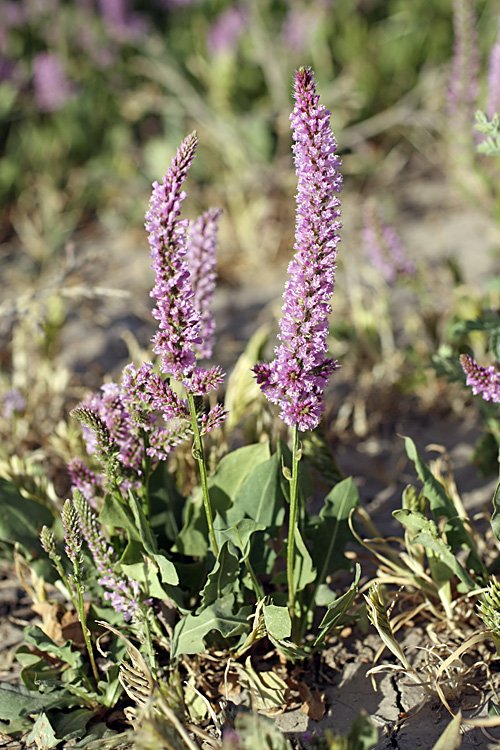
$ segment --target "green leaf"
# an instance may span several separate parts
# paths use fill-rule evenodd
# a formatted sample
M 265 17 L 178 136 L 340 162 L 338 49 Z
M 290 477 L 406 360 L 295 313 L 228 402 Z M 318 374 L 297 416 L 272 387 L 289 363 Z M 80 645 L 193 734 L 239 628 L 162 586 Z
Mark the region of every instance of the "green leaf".
M 158 552 L 156 540 L 151 530 L 151 526 L 146 518 L 139 498 L 130 490 L 128 496 L 130 509 L 140 536 L 141 541 L 145 549 L 149 556 L 153 556 Z
M 359 502 L 359 494 L 352 478 L 347 478 L 336 484 L 325 498 L 324 505 L 319 515 L 319 522 L 312 528 L 307 530 L 307 535 L 313 540 L 312 557 L 317 570 L 319 583 L 323 583 L 328 575 L 342 568 L 351 569 L 350 561 L 344 556 L 344 549 L 347 542 L 352 540 L 353 536 L 349 528 L 348 521 L 352 510 L 356 508 Z
M 124 574 L 133 580 L 142 584 L 141 589 L 149 596 L 159 599 L 166 599 L 168 595 L 161 585 L 156 567 L 152 561 L 145 557 L 143 561 L 131 564 L 121 564 L 121 568 Z
M 186 500 L 184 525 L 179 534 L 175 544 L 172 548 L 172 552 L 177 552 L 188 557 L 199 558 L 204 558 L 209 548 L 208 526 L 204 509 L 201 489 L 198 489 L 191 497 Z
M 199 614 L 186 616 L 175 626 L 172 638 L 171 655 L 173 659 L 182 654 L 191 654 L 202 653 L 205 649 L 204 638 L 213 630 L 217 630 L 225 638 L 241 634 L 249 629 L 248 615 L 252 612 L 249 607 L 245 607 L 235 615 L 232 612 L 235 599 L 234 594 L 228 594 L 205 609 Z
M 274 604 L 263 604 L 263 614 L 267 632 L 271 636 L 277 640 L 282 640 L 290 638 L 292 629 L 292 624 L 289 612 L 287 607 L 272 605 Z
M 32 723 L 29 719 L 29 715 L 35 715 L 50 708 L 59 706 L 60 698 L 58 694 L 50 693 L 41 693 L 29 690 L 25 687 L 21 685 L 13 685 L 6 683 L 0 683 L 0 720 L 10 722 L 9 731 L 19 731 L 31 727 Z
M 56 716 L 51 716 L 51 720 L 56 734 L 60 739 L 64 739 L 66 743 L 70 740 L 79 739 L 85 736 L 88 723 L 95 716 L 95 712 L 86 708 L 78 708 L 68 712 L 57 712 Z
M 232 505 L 226 515 L 227 522 L 230 526 L 246 516 L 269 528 L 279 526 L 283 523 L 285 512 L 284 496 L 281 489 L 279 473 L 282 472 L 278 454 L 274 454 L 271 458 L 258 464 L 240 487 Z
M 408 529 L 413 536 L 413 541 L 423 546 L 427 554 L 431 551 L 435 554 L 439 561 L 449 569 L 448 580 L 454 574 L 464 583 L 469 590 L 473 590 L 477 587 L 468 573 L 455 556 L 452 551 L 451 547 L 442 540 L 438 535 L 437 529 L 435 523 L 427 519 L 421 514 L 413 511 L 405 510 L 393 511 L 393 516 L 403 525 Z M 443 577 L 444 569 L 441 565 L 441 581 L 435 581 L 439 584 L 446 579 Z
M 500 716 L 500 705 L 496 703 L 490 698 L 488 702 L 487 709 L 488 707 L 488 715 L 489 717 L 493 717 Z
M 500 481 L 496 488 L 495 493 L 493 499 L 493 511 L 490 522 L 491 524 L 492 530 L 497 541 L 500 541 Z
M 457 514 L 456 508 L 447 495 L 445 487 L 435 478 L 430 470 L 418 453 L 414 441 L 410 438 L 405 436 L 405 446 L 407 454 L 410 459 L 414 464 L 419 478 L 424 484 L 423 491 L 424 495 L 429 501 L 431 511 L 436 519 L 442 516 L 449 518 L 455 517 Z
M 214 500 L 215 502 L 217 493 L 223 494 L 228 503 L 236 497 L 241 487 L 245 482 L 256 466 L 269 459 L 270 455 L 269 443 L 258 443 L 242 447 L 226 455 L 219 464 L 214 474 L 209 481 L 210 490 L 214 492 Z
M 54 518 L 50 510 L 35 500 L 23 497 L 15 484 L 0 477 L 0 539 L 10 542 L 17 542 L 33 556 L 37 557 L 43 554 L 39 539 L 39 532 L 43 525 L 52 526 Z
M 62 646 L 58 646 L 48 635 L 37 626 L 28 626 L 24 631 L 24 639 L 26 644 L 34 646 L 40 651 L 52 654 L 66 663 L 76 670 L 82 666 L 82 659 L 81 655 L 78 651 L 73 649 L 71 641 L 67 641 Z
M 159 546 L 169 550 L 172 542 L 175 542 L 182 526 L 182 516 L 186 500 L 179 492 L 170 473 L 167 469 L 165 462 L 160 462 L 151 475 L 148 488 L 151 522 L 151 526 L 157 535 Z
M 32 730 L 25 738 L 26 745 L 36 744 L 38 750 L 50 750 L 56 746 L 60 741 L 56 736 L 53 728 L 46 714 L 42 712 L 38 716 Z
M 294 568 L 293 572 L 294 586 L 296 592 L 303 590 L 308 584 L 314 582 L 317 577 L 317 573 L 314 567 L 311 556 L 303 540 L 299 530 L 297 528 L 294 535 L 295 543 Z
M 429 501 L 431 511 L 436 521 L 443 516 L 448 519 L 445 530 L 447 540 L 452 551 L 462 547 L 469 549 L 467 564 L 486 580 L 488 576 L 487 570 L 477 551 L 475 543 L 472 537 L 460 516 L 456 507 L 448 496 L 445 488 L 432 474 L 429 468 L 421 458 L 418 453 L 415 445 L 411 438 L 405 437 L 405 444 L 408 457 L 413 461 L 419 477 L 424 484 L 422 492 Z
M 131 541 L 141 542 L 140 534 L 137 528 L 134 517 L 129 507 L 119 500 L 112 494 L 107 494 L 104 499 L 101 511 L 99 515 L 99 521 L 103 526 L 122 528 L 126 531 Z
M 227 516 L 227 512 L 242 486 L 255 467 L 268 459 L 270 452 L 268 443 L 260 443 L 240 448 L 229 454 L 222 459 L 213 476 L 209 478 L 208 482 L 211 505 L 214 514 L 219 513 L 227 524 L 231 526 L 243 517 L 236 515 L 230 520 Z M 185 555 L 197 558 L 205 557 L 209 548 L 208 539 L 208 531 L 201 488 L 197 488 L 193 495 L 185 502 L 185 514 L 184 525 L 180 532 L 173 550 Z
M 456 750 L 461 746 L 462 742 L 461 724 L 462 718 L 461 711 L 459 711 L 450 722 L 435 744 L 433 746 L 432 750 Z
M 174 585 L 174 586 L 179 584 L 179 578 L 174 564 L 165 555 L 160 552 L 160 553 L 150 555 L 158 567 L 161 581 L 165 584 Z
M 326 638 L 339 621 L 348 611 L 352 605 L 357 594 L 361 571 L 360 565 L 356 563 L 355 578 L 348 591 L 331 603 L 320 624 L 320 632 L 314 643 L 314 647 L 322 646 Z
M 234 547 L 228 539 L 221 547 L 214 568 L 208 577 L 207 582 L 202 592 L 201 599 L 202 608 L 206 608 L 231 592 L 238 577 L 240 565 L 237 555 L 233 553 Z
M 245 560 L 250 552 L 250 541 L 253 534 L 259 531 L 266 531 L 266 526 L 257 522 L 252 519 L 242 519 L 238 521 L 232 526 L 228 528 L 223 527 L 224 523 L 221 517 L 217 516 L 215 523 L 216 536 L 220 546 L 227 539 L 231 541 L 242 553 L 241 562 Z

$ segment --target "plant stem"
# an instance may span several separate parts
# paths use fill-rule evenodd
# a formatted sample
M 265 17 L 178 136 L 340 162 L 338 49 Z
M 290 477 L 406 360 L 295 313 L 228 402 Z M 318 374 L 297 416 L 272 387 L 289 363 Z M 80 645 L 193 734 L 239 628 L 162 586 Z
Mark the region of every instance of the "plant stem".
M 193 432 L 194 447 L 193 454 L 198 462 L 202 487 L 203 500 L 210 538 L 214 554 L 217 558 L 219 551 L 215 535 L 212 511 L 210 500 L 206 467 L 201 437 L 199 429 L 195 404 L 193 394 L 188 391 L 187 396 L 189 407 Z
M 142 506 L 144 515 L 147 521 L 149 521 L 150 514 L 149 495 L 149 484 L 151 472 L 151 466 L 152 462 L 150 458 L 145 451 L 145 457 L 143 465 L 144 476 L 144 480 L 142 484 Z M 147 435 L 146 438 L 147 441 Z
M 83 597 L 81 584 L 78 582 L 76 583 L 77 599 L 76 604 L 82 630 L 87 650 L 89 657 L 94 678 L 95 679 L 96 689 L 98 688 L 99 678 L 92 645 L 88 629 L 86 625 L 86 621 Z M 75 569 L 75 575 L 78 575 L 77 571 Z
M 289 525 L 287 549 L 287 571 L 288 593 L 288 602 L 292 624 L 294 621 L 295 598 L 294 575 L 295 539 L 295 533 L 297 522 L 298 496 L 298 486 L 299 464 L 301 453 L 299 446 L 298 426 L 294 425 L 293 430 L 292 474 L 290 480 L 290 502 Z
M 253 585 L 254 591 L 258 599 L 259 600 L 263 599 L 265 595 L 261 587 L 254 570 L 252 565 L 247 555 L 244 562 Z

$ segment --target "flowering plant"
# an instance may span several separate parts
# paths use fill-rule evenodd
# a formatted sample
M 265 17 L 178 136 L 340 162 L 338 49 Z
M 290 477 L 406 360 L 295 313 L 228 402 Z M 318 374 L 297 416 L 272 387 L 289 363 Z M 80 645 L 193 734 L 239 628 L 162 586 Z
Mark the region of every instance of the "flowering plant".
M 326 343 L 339 237 L 340 162 L 330 124 L 330 113 L 319 101 L 312 70 L 301 67 L 295 76 L 295 106 L 291 118 L 298 186 L 295 256 L 290 263 L 275 361 L 255 364 L 252 371 L 266 398 L 279 407 L 280 418 L 291 432 L 291 451 L 281 438 L 228 450 L 209 471 L 207 438 L 223 430 L 227 410 L 213 399 L 225 376 L 219 367 L 202 364 L 211 356 L 214 325 L 210 304 L 214 291 L 218 209 L 209 209 L 193 222 L 180 218 L 185 183 L 198 143 L 196 132 L 184 139 L 162 181 L 154 183 L 146 222 L 155 281 L 152 293 L 157 329 L 152 341 L 156 361 L 128 364 L 118 383 L 108 383 L 75 407 L 71 415 L 80 421 L 89 461 L 74 456 L 68 467 L 74 491 L 62 510 L 63 550 L 59 547 L 57 523 L 43 526 L 40 544 L 52 564 L 80 624 L 87 659 L 80 658 L 77 671 L 63 670 L 62 691 L 85 696 L 84 705 L 93 713 L 115 700 L 120 689 L 114 669 L 103 675 L 98 643 L 104 629 L 124 635 L 125 629 L 139 641 L 134 657 L 153 692 L 162 673 L 181 670 L 184 657 L 218 646 L 238 659 L 263 638 L 292 662 L 323 646 L 355 600 L 360 573 L 357 568 L 354 584 L 340 596 L 326 583 L 334 572 L 352 567 L 344 554 L 345 543 L 352 538 L 347 519 L 359 501 L 356 487 L 350 478 L 337 482 L 326 496 L 317 516 L 306 507 L 315 490 L 298 436 L 319 426 L 327 381 L 338 365 L 327 353 Z M 191 446 L 193 463 L 186 457 L 190 480 L 182 482 L 171 470 L 183 445 Z M 135 689 L 123 674 L 119 684 L 135 699 Z M 42 633 L 35 629 L 30 636 L 40 649 Z M 23 673 L 26 682 L 35 679 L 28 662 Z M 314 621 L 318 602 L 323 606 L 323 617 Z M 313 640 L 303 639 L 314 623 Z M 71 662 L 71 650 L 63 652 L 67 665 Z

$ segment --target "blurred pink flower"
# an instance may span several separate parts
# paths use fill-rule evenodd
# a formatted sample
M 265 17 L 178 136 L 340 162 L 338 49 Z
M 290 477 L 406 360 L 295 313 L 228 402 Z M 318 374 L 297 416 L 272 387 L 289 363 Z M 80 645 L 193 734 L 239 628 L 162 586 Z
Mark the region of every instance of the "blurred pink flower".
M 489 59 L 488 82 L 487 100 L 486 107 L 486 115 L 491 119 L 495 113 L 500 113 L 500 24 L 499 26 L 498 35 L 495 43 L 492 48 Z
M 245 8 L 239 5 L 235 5 L 228 8 L 221 13 L 213 23 L 208 31 L 207 46 L 209 51 L 212 56 L 226 52 L 233 52 L 235 49 L 247 23 L 247 13 Z
M 53 112 L 61 108 L 73 94 L 73 88 L 67 78 L 64 69 L 63 64 L 59 56 L 53 53 L 47 52 L 41 52 L 35 58 L 33 64 L 33 71 L 34 93 L 36 102 L 41 112 Z
M 142 14 L 130 12 L 130 0 L 99 0 L 99 9 L 109 33 L 116 38 L 121 39 L 140 36 L 147 30 L 147 23 L 145 18 Z

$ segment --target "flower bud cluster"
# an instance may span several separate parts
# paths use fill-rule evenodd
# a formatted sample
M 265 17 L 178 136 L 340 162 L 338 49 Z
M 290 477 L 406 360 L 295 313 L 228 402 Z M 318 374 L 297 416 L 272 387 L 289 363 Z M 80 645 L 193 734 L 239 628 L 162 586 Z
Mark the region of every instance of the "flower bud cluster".
M 125 621 L 140 620 L 142 616 L 140 608 L 140 584 L 121 573 L 116 572 L 117 561 L 115 553 L 103 535 L 98 521 L 89 504 L 81 492 L 75 490 L 73 496 L 74 507 L 78 517 L 80 533 L 85 539 L 99 573 L 98 584 L 105 588 L 104 599 L 109 602 L 116 612 L 121 612 Z

